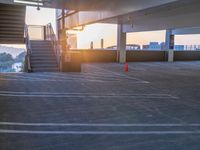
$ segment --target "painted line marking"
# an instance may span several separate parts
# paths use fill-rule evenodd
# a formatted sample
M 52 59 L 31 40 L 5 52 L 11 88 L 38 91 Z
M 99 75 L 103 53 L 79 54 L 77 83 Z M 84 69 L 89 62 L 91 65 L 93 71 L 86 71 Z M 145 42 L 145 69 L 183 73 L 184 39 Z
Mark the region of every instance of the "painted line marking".
M 29 134 L 50 135 L 57 135 L 55 134 L 64 135 L 169 135 L 186 134 L 200 134 L 200 133 L 199 129 L 198 131 L 39 131 L 33 130 L 12 130 L 0 129 L 0 133 L 7 134 Z
M 184 123 L 186 124 L 115 124 L 109 123 L 111 124 L 103 123 L 32 123 L 16 122 L 0 122 L 0 125 L 15 126 L 48 126 L 60 126 L 83 127 L 200 127 L 200 124 L 196 123 L 190 124 Z
M 115 72 L 105 69 L 104 69 L 100 67 L 94 66 L 87 64 L 89 67 L 99 69 L 97 70 L 101 70 L 105 72 L 109 72 L 115 75 L 122 76 L 120 77 L 125 77 L 127 79 L 133 79 L 139 81 L 143 83 L 146 83 L 147 84 L 151 82 L 146 81 L 133 77 L 127 76 L 127 75 Z
M 52 82 L 75 82 L 73 81 L 80 82 L 78 81 L 85 82 L 98 82 L 102 83 L 109 82 L 118 82 L 123 81 L 119 79 L 115 80 L 117 79 L 100 78 L 99 76 L 99 78 L 93 77 L 95 78 L 91 77 L 81 78 L 81 75 L 79 78 L 73 77 L 75 78 L 71 77 L 57 77 L 51 76 L 49 75 L 50 78 L 49 79 L 45 78 L 33 77 L 34 76 L 30 77 L 16 76 L 11 77 L 13 76 L 7 76 L 10 78 L 0 78 L 0 80 L 11 81 L 35 81 Z M 131 83 L 141 83 L 143 82 L 136 81 L 134 82 Z M 47 75 L 46 77 L 48 77 Z
M 62 82 L 61 78 L 62 79 L 69 80 L 81 80 L 85 81 L 85 80 L 89 81 L 106 82 L 119 82 L 125 79 L 123 77 L 115 76 L 114 77 L 111 73 L 109 76 L 106 74 L 101 75 L 95 74 L 78 74 L 80 75 L 66 74 L 51 73 L 49 74 L 37 74 L 36 77 L 40 77 L 39 76 L 43 77 L 47 77 L 50 79 L 48 80 L 53 80 L 53 79 L 57 81 L 58 81 L 59 78 Z M 146 83 L 146 82 L 138 80 L 139 79 L 133 79 L 136 80 L 131 83 Z M 33 75 L 32 77 L 34 77 Z
M 116 73 L 114 74 L 109 72 L 109 75 L 105 73 L 101 75 L 97 74 L 99 73 L 94 74 L 94 76 L 85 74 L 71 74 L 53 73 L 44 73 L 34 74 L 30 74 L 27 76 L 25 75 L 28 75 L 24 73 L 16 74 L 1 74 L 2 78 L 1 76 L 0 80 L 10 81 L 8 80 L 15 81 L 41 81 L 60 82 L 77 80 L 87 82 L 119 82 L 125 79 L 130 80 L 136 80 L 131 83 L 137 83 L 146 84 L 147 82 L 136 78 L 128 77 L 125 75 L 120 74 Z M 8 77 L 10 78 L 5 78 Z
M 42 80 L 36 79 L 20 79 L 12 78 L 14 79 L 9 78 L 11 79 L 5 78 L 0 78 L 1 81 L 25 81 L 29 82 L 27 81 L 33 82 L 31 81 L 38 82 L 42 82 L 40 81 L 45 82 L 50 81 L 48 80 L 44 79 L 46 80 L 40 79 Z
M 93 94 L 95 93 L 62 93 L 44 92 L 20 92 L 4 91 L 0 91 L 0 96 L 11 97 L 55 97 L 59 98 L 60 97 L 79 98 L 104 98 L 111 97 L 115 98 L 124 97 L 136 98 L 155 99 L 178 99 L 178 97 L 172 96 L 173 95 L 163 94 L 119 94 L 111 93 L 105 94 L 99 93 Z
M 31 81 L 42 82 L 40 81 L 45 82 L 76 82 L 74 81 L 79 82 L 81 81 L 82 83 L 83 81 L 86 82 L 101 82 L 99 83 L 104 82 L 108 82 L 106 81 L 98 80 L 94 80 L 90 79 L 92 80 L 88 79 L 77 79 L 79 80 L 74 79 L 62 80 L 53 79 L 55 80 L 51 79 L 41 79 L 43 78 L 39 79 L 27 79 L 29 78 L 20 79 L 20 77 L 18 78 L 0 78 L 0 80 L 5 81 Z
M 102 76 L 96 75 L 88 75 L 84 74 L 83 76 L 83 74 L 79 76 L 71 76 L 65 75 L 67 76 L 59 75 L 49 75 L 51 74 L 47 75 L 43 75 L 39 74 L 37 76 L 45 77 L 49 77 L 51 79 L 62 79 L 69 80 L 73 79 L 80 80 L 86 80 L 84 79 L 89 80 L 109 80 L 107 79 L 111 80 L 120 81 L 124 78 L 120 78 L 111 76 L 108 77 L 107 75 Z
M 42 78 L 28 76 L 23 76 L 23 74 L 16 75 L 12 75 L 6 74 L 7 75 L 3 75 L 1 76 L 14 78 L 21 79 L 27 79 L 30 80 L 28 79 L 33 80 L 42 80 L 40 79 Z M 47 80 L 49 79 L 41 79 L 43 80 Z

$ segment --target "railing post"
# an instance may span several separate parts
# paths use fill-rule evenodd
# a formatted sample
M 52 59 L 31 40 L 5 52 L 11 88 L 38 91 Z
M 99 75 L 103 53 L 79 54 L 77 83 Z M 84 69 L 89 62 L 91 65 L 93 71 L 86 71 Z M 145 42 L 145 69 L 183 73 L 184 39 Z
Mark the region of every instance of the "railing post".
M 47 38 L 46 32 L 47 34 L 46 30 L 46 26 L 43 26 L 44 36 L 44 40 L 48 39 Z
M 25 41 L 26 45 L 27 52 L 26 56 L 25 61 L 25 67 L 24 65 L 25 69 L 24 71 L 29 72 L 31 72 L 31 66 L 30 61 L 31 49 L 29 35 L 28 27 L 26 24 L 25 31 L 25 35 L 26 43 Z
M 65 9 L 62 9 L 62 26 L 61 33 L 61 37 L 58 37 L 61 39 L 59 39 L 61 43 L 62 48 L 61 55 L 60 66 L 60 70 L 63 71 L 63 65 L 66 49 L 67 51 L 67 39 L 65 25 Z

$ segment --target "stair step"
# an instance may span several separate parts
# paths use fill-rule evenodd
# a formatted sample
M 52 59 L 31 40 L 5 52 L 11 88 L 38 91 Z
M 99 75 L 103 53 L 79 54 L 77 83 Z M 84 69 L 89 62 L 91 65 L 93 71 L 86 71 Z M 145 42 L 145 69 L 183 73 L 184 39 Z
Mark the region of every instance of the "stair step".
M 47 44 L 51 45 L 51 41 L 47 41 L 43 40 L 45 41 L 36 42 L 33 40 L 29 41 L 32 43 L 30 44 L 36 45 L 40 45 L 38 44 L 45 45 L 46 44 L 47 46 Z
M 34 54 L 38 54 L 38 55 L 42 54 L 47 55 L 49 54 L 54 55 L 53 51 L 34 51 L 30 52 L 34 55 Z
M 16 35 L 17 34 L 24 35 L 24 32 L 20 31 L 12 31 L 4 30 L 0 30 L 0 36 L 1 34 L 10 35 Z
M 2 28 L 6 27 L 7 28 L 24 28 L 24 24 L 20 24 L 16 23 L 15 24 L 5 23 L 1 23 L 0 25 L 0 29 L 2 26 Z
M 51 46 L 52 44 L 47 42 L 41 43 L 37 43 L 31 42 L 31 45 L 36 46 Z
M 31 63 L 31 66 L 36 67 L 58 67 L 57 63 L 55 62 L 53 63 Z
M 20 22 L 24 21 L 24 16 L 15 16 L 17 17 L 13 16 L 10 16 L 0 15 L 0 20 L 15 20 L 16 22 Z
M 37 64 L 33 63 L 30 65 L 34 68 L 57 68 L 57 64 Z
M 54 57 L 41 57 L 37 56 L 39 57 L 31 57 L 31 60 L 34 61 L 56 61 L 56 58 Z
M 20 34 L 16 34 L 15 36 L 15 34 L 11 35 L 7 34 L 0 34 L 0 38 L 6 38 L 4 39 L 9 38 L 14 39 L 23 38 L 24 38 L 24 36 Z
M 40 60 L 36 59 L 38 60 L 32 59 L 31 60 L 31 64 L 56 64 L 57 66 L 57 61 L 55 60 Z
M 0 38 L 0 44 L 24 44 L 24 39 L 14 38 Z
M 26 8 L 24 5 L 23 7 L 18 5 L 13 5 L 3 4 L 3 2 L 0 6 L 0 10 L 5 11 L 10 11 L 23 12 L 24 12 Z
M 42 59 L 49 60 L 53 60 L 54 59 L 55 60 L 56 59 L 54 55 L 31 55 L 31 59 L 32 59 L 36 60 L 37 58 Z
M 48 56 L 52 56 L 55 57 L 54 53 L 50 51 L 48 52 L 38 52 L 32 51 L 31 55 L 33 56 L 37 56 L 39 55 L 42 56 L 46 56 L 44 57 Z
M 20 6 L 4 4 L 1 3 L 0 6 L 0 44 L 24 44 L 24 36 L 25 20 L 25 16 L 26 6 Z
M 53 53 L 53 51 L 52 47 L 47 48 L 43 47 L 39 48 L 31 48 L 31 51 L 35 52 L 33 51 L 38 52 L 43 51 L 47 52 L 45 51 L 49 52 L 47 51 L 52 51 Z
M 41 42 L 37 42 L 31 41 L 31 44 L 34 45 L 51 45 L 51 42 L 47 41 Z
M 32 71 L 35 72 L 58 72 L 60 70 L 57 68 L 32 68 Z
M 51 45 L 51 42 L 45 42 L 47 41 L 43 42 L 35 42 L 31 41 L 31 44 L 34 45 Z
M 59 71 L 56 59 L 51 42 L 52 41 L 42 40 L 31 40 L 31 48 L 32 52 L 31 57 L 31 64 L 33 72 L 55 72 Z
M 15 31 L 19 31 L 23 33 L 24 35 L 24 28 L 13 28 L 1 27 L 0 29 L 0 33 L 2 31 L 10 31 L 8 32 Z
M 36 49 L 37 47 L 37 49 L 40 48 L 49 48 L 53 46 L 50 44 L 35 44 L 31 43 L 31 47 Z

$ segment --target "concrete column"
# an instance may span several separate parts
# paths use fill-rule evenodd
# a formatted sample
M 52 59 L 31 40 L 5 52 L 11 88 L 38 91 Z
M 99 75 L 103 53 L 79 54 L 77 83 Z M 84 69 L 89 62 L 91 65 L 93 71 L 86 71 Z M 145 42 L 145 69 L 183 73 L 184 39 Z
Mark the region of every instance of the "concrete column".
M 174 35 L 172 34 L 172 30 L 166 30 L 166 34 L 165 45 L 166 50 L 168 50 L 168 62 L 173 62 L 174 60 Z
M 101 49 L 104 49 L 104 39 L 101 39 Z
M 65 61 L 65 54 L 67 50 L 68 45 L 67 47 L 67 39 L 65 25 L 65 9 L 62 9 L 62 27 L 60 36 L 62 36 L 60 38 L 62 50 L 61 49 L 61 54 L 60 67 L 60 71 L 63 71 L 64 70 L 64 66 L 63 65 Z
M 94 47 L 94 45 L 93 40 L 90 44 L 90 49 L 93 49 Z
M 122 24 L 118 24 L 117 39 L 117 49 L 119 50 L 119 54 L 118 58 L 119 57 L 118 59 L 120 63 L 125 63 L 126 61 L 126 33 L 123 33 L 122 29 L 123 30 Z

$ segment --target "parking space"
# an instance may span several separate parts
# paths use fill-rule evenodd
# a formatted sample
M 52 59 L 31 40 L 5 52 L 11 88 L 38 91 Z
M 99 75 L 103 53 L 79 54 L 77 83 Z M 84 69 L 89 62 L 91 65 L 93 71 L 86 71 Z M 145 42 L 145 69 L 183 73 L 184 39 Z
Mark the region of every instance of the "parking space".
M 0 74 L 0 150 L 18 149 L 23 150 L 31 149 L 40 150 L 61 150 L 65 149 L 82 150 L 126 150 L 139 149 L 137 150 L 157 149 L 170 150 L 168 149 L 195 150 L 199 150 L 200 130 L 200 96 L 199 92 L 200 86 L 200 62 L 177 62 L 173 63 L 159 62 L 154 62 L 150 63 L 129 63 L 129 72 L 124 72 L 124 65 L 115 63 L 89 64 L 82 65 L 82 73 L 36 73 Z

